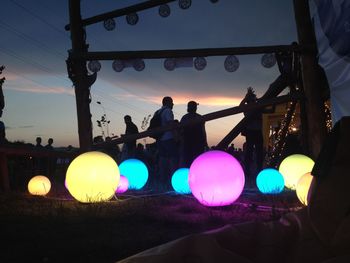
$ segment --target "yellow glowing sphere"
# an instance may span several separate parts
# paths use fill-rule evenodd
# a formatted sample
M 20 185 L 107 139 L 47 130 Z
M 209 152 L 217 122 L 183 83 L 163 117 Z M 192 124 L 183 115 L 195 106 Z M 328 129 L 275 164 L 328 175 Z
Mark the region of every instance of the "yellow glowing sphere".
M 303 205 L 307 206 L 308 204 L 308 199 L 307 201 L 308 194 L 313 178 L 314 177 L 310 174 L 312 173 L 306 173 L 300 178 L 297 184 L 296 191 L 297 196 L 299 200 Z
M 51 188 L 51 184 L 50 180 L 46 177 L 42 175 L 37 175 L 30 179 L 29 183 L 28 184 L 28 190 L 30 194 L 35 195 L 39 195 L 43 196 L 49 193 L 49 192 Z
M 279 172 L 283 175 L 285 183 L 285 185 L 287 188 L 295 190 L 299 179 L 305 174 L 312 171 L 312 169 L 314 165 L 314 161 L 310 158 L 307 156 L 300 154 L 294 154 L 289 156 L 283 160 L 279 167 Z
M 101 152 L 93 151 L 84 153 L 75 158 L 70 164 L 66 173 L 66 179 L 65 183 L 68 190 L 73 197 L 77 200 L 84 203 L 99 202 L 105 201 L 111 199 L 114 195 L 119 183 L 120 177 L 119 169 L 117 164 L 111 156 Z

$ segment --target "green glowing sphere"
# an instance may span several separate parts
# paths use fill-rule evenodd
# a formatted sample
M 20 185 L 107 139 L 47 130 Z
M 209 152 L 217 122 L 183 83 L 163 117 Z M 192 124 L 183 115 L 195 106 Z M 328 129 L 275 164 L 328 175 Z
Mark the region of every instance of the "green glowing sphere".
M 314 165 L 314 161 L 310 158 L 307 156 L 300 154 L 294 154 L 289 156 L 283 160 L 279 167 L 279 172 L 283 175 L 285 183 L 285 185 L 287 188 L 295 190 L 299 179 L 305 174 L 312 171 L 312 169 Z

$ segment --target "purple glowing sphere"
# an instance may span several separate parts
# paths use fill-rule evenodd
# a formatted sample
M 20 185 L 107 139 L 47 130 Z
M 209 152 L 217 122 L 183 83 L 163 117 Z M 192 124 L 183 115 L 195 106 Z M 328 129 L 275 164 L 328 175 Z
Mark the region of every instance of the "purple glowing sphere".
M 206 206 L 222 206 L 229 205 L 239 198 L 243 190 L 245 182 L 245 178 L 243 170 L 239 162 L 231 155 L 222 151 L 214 150 L 203 153 L 194 160 L 190 168 L 189 177 L 189 183 L 192 193 L 200 203 Z
M 118 186 L 116 190 L 116 193 L 123 193 L 127 191 L 129 187 L 129 181 L 126 176 L 120 175 L 120 178 Z

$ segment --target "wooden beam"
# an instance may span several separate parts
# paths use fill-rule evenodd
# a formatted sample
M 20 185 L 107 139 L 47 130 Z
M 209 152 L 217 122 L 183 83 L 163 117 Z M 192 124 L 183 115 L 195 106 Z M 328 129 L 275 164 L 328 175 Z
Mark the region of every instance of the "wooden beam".
M 119 17 L 124 16 L 128 14 L 138 12 L 164 4 L 176 1 L 177 0 L 151 0 L 153 1 L 148 1 L 137 4 L 124 8 L 119 9 L 109 12 L 98 15 L 88 18 L 82 20 L 81 22 L 82 26 L 85 26 L 97 23 L 103 21 L 107 19 Z M 71 24 L 69 24 L 64 27 L 66 31 L 70 30 L 71 26 Z
M 70 52 L 70 55 L 67 61 L 68 71 L 75 87 L 75 92 L 77 112 L 78 123 L 79 143 L 81 151 L 87 151 L 91 149 L 92 143 L 92 127 L 90 109 L 89 105 L 90 101 L 90 94 L 88 80 L 87 76 L 86 61 L 75 54 L 80 54 L 87 51 L 87 46 L 85 42 L 84 31 L 81 23 L 80 4 L 80 0 L 69 0 L 69 11 L 71 27 L 71 32 L 72 48 Z
M 306 99 L 305 104 L 307 123 L 309 149 L 309 153 L 314 160 L 318 155 L 326 135 L 326 124 L 321 91 L 320 87 L 322 78 L 318 69 L 317 60 L 316 40 L 310 16 L 308 0 L 293 0 L 294 6 L 295 17 L 297 28 L 299 43 L 301 45 L 313 46 L 314 52 L 301 53 L 301 68 L 304 90 Z
M 159 50 L 128 51 L 100 51 L 83 53 L 78 55 L 87 60 L 103 60 L 126 59 L 154 59 L 169 58 L 192 57 L 222 56 L 231 55 L 241 55 L 256 54 L 273 53 L 281 51 L 309 52 L 309 48 L 305 45 L 304 47 L 296 45 L 275 45 L 271 46 L 240 47 L 213 48 L 193 49 Z
M 236 114 L 243 112 L 252 111 L 266 106 L 284 103 L 288 101 L 292 101 L 301 99 L 303 97 L 299 94 L 295 94 L 291 95 L 286 95 L 270 99 L 261 100 L 254 104 L 250 105 L 237 106 L 223 110 L 218 111 L 203 115 L 201 117 L 186 123 L 175 123 L 171 124 L 151 130 L 142 132 L 135 134 L 130 135 L 121 137 L 116 139 L 113 139 L 109 142 L 105 142 L 95 145 L 98 147 L 103 148 L 108 145 L 114 145 L 124 143 L 130 141 L 147 137 L 156 133 L 161 132 L 178 129 L 195 124 L 209 121 L 224 117 L 230 116 Z

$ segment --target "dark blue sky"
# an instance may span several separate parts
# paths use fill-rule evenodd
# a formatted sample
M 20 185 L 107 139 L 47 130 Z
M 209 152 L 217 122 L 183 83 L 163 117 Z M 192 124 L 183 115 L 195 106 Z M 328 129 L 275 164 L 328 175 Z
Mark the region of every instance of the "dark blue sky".
M 7 79 L 4 85 L 6 105 L 3 117 L 7 130 L 7 139 L 34 142 L 36 136 L 42 136 L 44 142 L 50 137 L 54 138 L 56 146 L 77 145 L 77 130 L 75 100 L 71 82 L 67 77 L 65 62 L 70 44 L 70 33 L 64 30 L 64 25 L 68 23 L 68 1 L 58 0 L 3 0 L 1 4 L 0 31 L 2 36 L 0 46 L 0 63 L 7 67 L 4 74 Z M 170 3 L 171 15 L 165 19 L 158 15 L 158 8 L 153 8 L 139 13 L 139 22 L 134 26 L 128 25 L 124 17 L 116 18 L 116 30 L 107 32 L 101 23 L 87 27 L 87 40 L 91 51 L 119 50 L 172 49 L 251 46 L 289 44 L 297 39 L 294 18 L 292 0 L 220 0 L 215 5 L 208 0 L 192 0 L 192 6 L 186 10 L 180 9 L 177 1 Z M 143 118 L 160 107 L 161 97 L 168 95 L 173 96 L 175 117 L 179 119 L 185 113 L 187 101 L 194 99 L 200 103 L 198 112 L 203 114 L 237 105 L 245 93 L 247 87 L 251 86 L 256 89 L 258 96 L 263 94 L 267 87 L 278 75 L 277 67 L 266 69 L 260 64 L 261 55 L 237 56 L 241 64 L 236 72 L 230 73 L 223 68 L 225 57 L 207 57 L 207 66 L 202 72 L 192 68 L 178 68 L 170 72 L 164 69 L 162 60 L 145 60 L 146 68 L 141 72 L 137 72 L 132 68 L 127 68 L 118 74 L 112 70 L 112 61 L 101 61 L 102 67 L 95 84 L 92 88 L 92 99 L 91 110 L 93 115 L 94 135 L 100 135 L 102 131 L 96 125 L 96 121 L 105 112 L 110 120 L 109 133 L 118 135 L 124 131 L 123 115 L 130 114 L 140 130 Z M 142 2 L 144 1 L 113 1 L 81 0 L 83 18 Z M 210 144 L 216 144 L 233 126 L 242 116 L 236 116 L 206 123 Z

